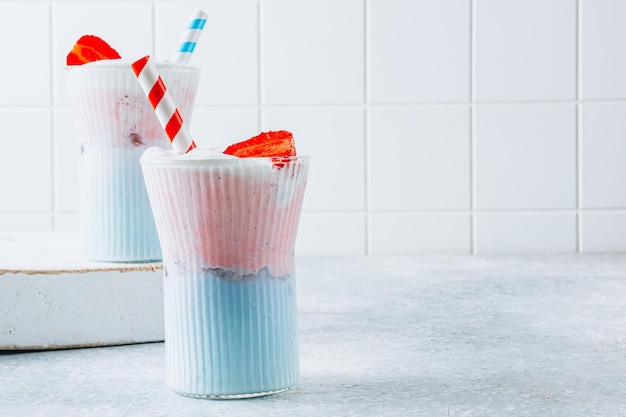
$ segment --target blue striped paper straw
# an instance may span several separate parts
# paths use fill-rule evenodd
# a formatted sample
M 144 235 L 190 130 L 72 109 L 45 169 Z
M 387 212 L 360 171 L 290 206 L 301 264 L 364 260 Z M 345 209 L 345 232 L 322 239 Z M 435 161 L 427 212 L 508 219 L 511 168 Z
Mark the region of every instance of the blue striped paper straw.
M 189 17 L 189 22 L 187 28 L 181 36 L 179 43 L 178 50 L 172 59 L 172 62 L 180 64 L 188 64 L 192 54 L 196 46 L 198 40 L 206 23 L 208 15 L 204 12 L 200 10 L 194 10 Z

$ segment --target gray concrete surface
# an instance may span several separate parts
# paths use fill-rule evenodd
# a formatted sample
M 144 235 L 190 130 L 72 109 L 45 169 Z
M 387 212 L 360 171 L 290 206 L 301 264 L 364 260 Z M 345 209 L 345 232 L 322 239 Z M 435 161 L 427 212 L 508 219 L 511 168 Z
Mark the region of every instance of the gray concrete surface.
M 301 364 L 301 381 L 295 389 L 279 395 L 245 400 L 218 401 L 183 398 L 171 392 L 165 387 L 163 343 L 113 347 L 22 353 L 0 353 L 0 416 L 313 416 L 626 416 L 626 255 L 565 255 L 561 256 L 489 257 L 472 256 L 336 258 L 298 258 L 298 281 Z

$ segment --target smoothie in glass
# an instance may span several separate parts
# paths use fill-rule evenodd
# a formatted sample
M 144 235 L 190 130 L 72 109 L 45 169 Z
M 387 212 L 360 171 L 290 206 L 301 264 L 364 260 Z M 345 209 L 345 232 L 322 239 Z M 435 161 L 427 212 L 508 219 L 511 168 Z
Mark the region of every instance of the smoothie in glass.
M 66 67 L 66 75 L 75 128 L 81 144 L 80 168 L 79 213 L 82 256 L 90 260 L 114 262 L 136 262 L 157 261 L 161 259 L 161 251 L 142 175 L 139 159 L 144 151 L 151 146 L 168 146 L 169 142 L 153 110 L 137 82 L 129 63 L 117 58 Z M 156 63 L 171 94 L 179 104 L 184 119 L 190 122 L 200 74 L 200 68 L 163 62 Z
M 165 312 L 165 340 L 167 385 L 176 392 L 188 396 L 211 398 L 244 398 L 281 392 L 293 386 L 299 379 L 299 367 L 294 248 L 309 166 L 307 156 L 240 158 L 197 148 L 184 155 L 151 147 L 140 159 L 163 253 Z

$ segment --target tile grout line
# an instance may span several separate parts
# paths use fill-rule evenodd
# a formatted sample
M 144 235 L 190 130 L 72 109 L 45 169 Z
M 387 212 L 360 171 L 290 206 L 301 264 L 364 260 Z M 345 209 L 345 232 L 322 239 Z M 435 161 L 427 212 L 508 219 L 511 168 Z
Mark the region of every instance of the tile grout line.
M 263 70 L 263 46 L 262 31 L 263 27 L 262 10 L 262 5 L 260 0 L 257 0 L 257 51 L 258 55 L 257 60 L 258 69 L 257 80 L 258 84 L 257 89 L 258 121 L 257 125 L 258 127 L 258 131 L 263 131 L 263 118 L 264 114 L 263 109 L 263 79 L 264 75 Z
M 583 167 L 582 160 L 583 155 L 582 140 L 582 109 L 581 105 L 582 87 L 582 0 L 577 0 L 576 5 L 576 69 L 576 131 L 576 141 L 575 145 L 576 157 L 575 165 L 576 169 L 575 177 L 576 183 L 576 228 L 576 250 L 580 253 L 584 252 L 583 233 L 582 199 L 583 195 L 582 184 L 582 171 Z
M 370 7 L 369 0 L 364 0 L 363 6 L 364 8 L 364 24 L 363 29 L 364 41 L 363 45 L 364 51 L 364 65 L 363 69 L 364 81 L 364 149 L 364 183 L 365 222 L 365 254 L 369 256 L 372 252 L 371 213 L 371 149 L 370 120 L 370 111 L 369 104 L 370 100 L 369 81 L 370 74 L 369 73 L 370 60 L 369 47 L 369 23 Z
M 469 134 L 469 144 L 470 148 L 469 163 L 470 199 L 470 253 L 476 254 L 478 246 L 477 235 L 478 224 L 477 220 L 476 207 L 476 139 L 477 135 L 476 128 L 475 99 L 475 76 L 476 72 L 475 67 L 476 36 L 475 32 L 476 24 L 476 18 L 475 14 L 476 10 L 475 0 L 470 0 L 469 7 L 470 7 L 469 14 L 469 73 L 469 93 L 470 97 L 469 115 L 470 119 Z
M 518 209 L 488 209 L 476 210 L 476 213 L 495 214 L 531 215 L 540 214 L 575 214 L 579 211 L 575 208 L 563 208 L 543 209 L 522 208 Z M 453 214 L 471 214 L 473 210 L 463 209 L 381 209 L 379 210 L 371 210 L 370 213 L 381 214 L 414 215 Z M 310 209 L 302 211 L 303 213 L 314 214 L 337 215 L 362 215 L 366 214 L 366 210 L 341 210 L 337 209 L 331 210 Z M 620 207 L 606 208 L 591 208 L 581 209 L 580 211 L 586 213 L 626 213 L 626 207 Z M 26 212 L 19 210 L 8 210 L 0 212 L 3 215 L 48 215 L 51 213 L 47 210 Z M 78 210 L 71 210 L 59 210 L 58 213 L 65 214 L 78 214 Z
M 55 120 L 56 112 L 54 77 L 54 71 L 52 70 L 54 67 L 54 31 L 53 24 L 54 5 L 52 1 L 48 6 L 49 16 L 49 34 L 50 66 L 51 69 L 49 74 L 50 82 L 49 98 L 51 106 L 50 107 L 50 114 L 51 150 L 50 158 L 51 164 L 50 168 L 51 170 L 50 182 L 51 180 L 51 222 L 50 226 L 53 231 L 57 230 L 58 224 L 56 199 L 57 201 L 57 191 L 56 187 L 57 179 L 56 165 L 55 157 L 57 149 L 56 124 Z
M 157 11 L 158 7 L 157 4 L 157 0 L 153 0 L 152 11 L 152 29 L 153 33 L 152 40 L 152 56 L 156 56 L 157 42 L 158 33 L 157 28 Z
M 451 102 L 422 102 L 400 103 L 367 103 L 367 107 L 374 108 L 399 107 L 447 107 L 471 105 L 475 107 L 488 106 L 542 105 L 560 105 L 567 104 L 571 105 L 582 104 L 588 105 L 603 104 L 626 104 L 626 99 L 617 99 L 575 100 L 552 101 L 548 100 L 544 101 L 525 101 L 489 102 L 485 101 L 479 102 L 469 100 L 465 101 Z M 281 104 L 265 104 L 264 107 L 273 108 L 319 108 L 323 107 L 330 108 L 354 108 L 363 107 L 363 103 L 285 103 Z M 0 110 L 32 110 L 36 109 L 47 110 L 51 110 L 52 105 L 0 105 Z M 202 108 L 245 108 L 258 107 L 258 104 L 202 104 L 195 107 Z M 69 108 L 70 104 L 59 104 L 53 106 L 57 108 Z
M 467 209 L 390 209 L 372 210 L 371 213 L 406 214 L 461 214 L 465 213 L 469 214 L 473 213 L 496 214 L 573 214 L 579 212 L 577 208 L 573 207 L 571 208 L 547 208 L 540 209 L 534 208 L 497 208 L 469 210 Z M 580 211 L 585 213 L 600 212 L 621 212 L 626 211 L 626 207 L 616 207 L 612 208 L 588 208 Z M 317 212 L 323 212 L 329 214 L 333 213 L 337 214 L 348 213 L 360 213 L 360 211 L 350 211 L 331 210 L 325 211 L 316 211 Z

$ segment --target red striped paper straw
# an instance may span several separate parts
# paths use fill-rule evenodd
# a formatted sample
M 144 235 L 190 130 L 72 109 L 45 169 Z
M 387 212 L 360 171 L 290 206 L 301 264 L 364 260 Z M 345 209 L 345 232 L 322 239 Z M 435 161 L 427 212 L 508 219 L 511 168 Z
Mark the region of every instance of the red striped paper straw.
M 161 78 L 156 67 L 148 55 L 132 63 L 131 66 L 140 84 L 155 112 L 158 119 L 165 131 L 175 151 L 182 154 L 186 153 L 196 147 L 171 96 Z

